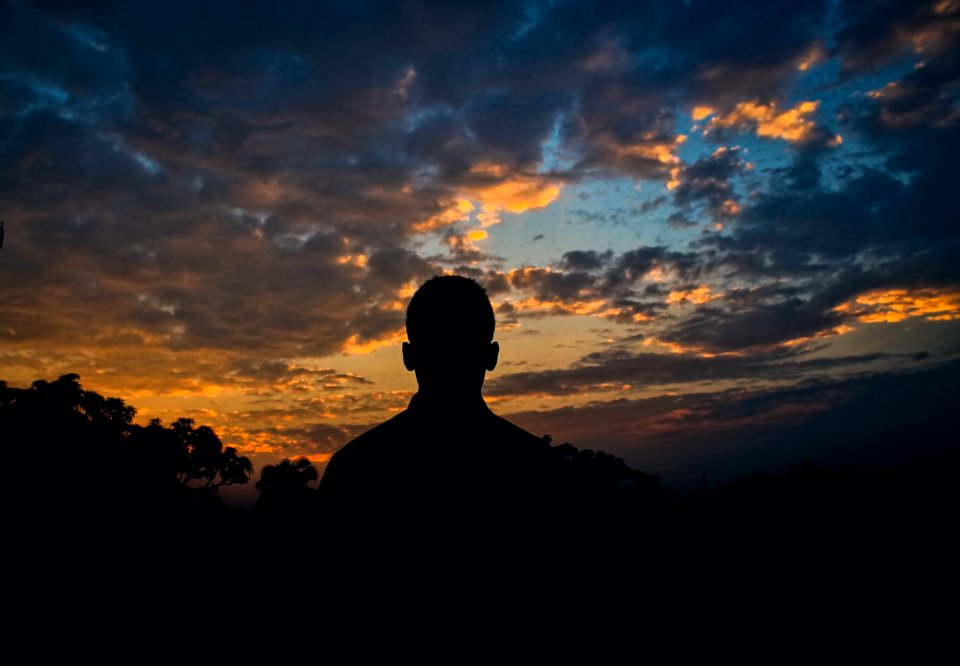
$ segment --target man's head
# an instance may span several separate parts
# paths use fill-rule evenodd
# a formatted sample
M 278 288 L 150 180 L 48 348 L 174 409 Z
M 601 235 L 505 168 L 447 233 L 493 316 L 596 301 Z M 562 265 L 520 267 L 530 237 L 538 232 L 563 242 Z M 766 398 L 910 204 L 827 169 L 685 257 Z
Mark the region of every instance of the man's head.
M 484 289 L 473 280 L 460 276 L 436 276 L 424 283 L 415 293 L 408 306 L 406 320 L 408 342 L 403 345 L 404 362 L 407 369 L 415 371 L 421 391 L 436 391 L 456 395 L 478 392 L 483 382 L 485 372 L 496 367 L 499 349 L 498 343 L 492 341 L 495 328 L 495 320 L 492 307 Z

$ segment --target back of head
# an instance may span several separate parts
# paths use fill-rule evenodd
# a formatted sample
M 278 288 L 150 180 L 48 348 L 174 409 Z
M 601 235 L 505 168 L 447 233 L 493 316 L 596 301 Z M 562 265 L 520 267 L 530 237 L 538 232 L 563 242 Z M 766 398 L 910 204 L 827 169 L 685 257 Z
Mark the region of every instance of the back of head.
M 492 342 L 495 326 L 493 309 L 483 287 L 471 279 L 460 276 L 436 276 L 422 285 L 414 295 L 407 309 L 406 326 L 409 344 L 404 345 L 404 357 L 407 368 L 415 371 L 421 392 L 445 394 L 448 399 L 478 392 L 483 383 L 485 371 L 495 368 L 499 347 Z
M 454 342 L 458 344 L 482 344 L 492 342 L 495 326 L 494 313 L 485 289 L 472 279 L 457 275 L 434 276 L 422 285 L 414 295 L 409 304 L 406 317 L 407 338 L 414 344 L 435 344 L 439 342 Z

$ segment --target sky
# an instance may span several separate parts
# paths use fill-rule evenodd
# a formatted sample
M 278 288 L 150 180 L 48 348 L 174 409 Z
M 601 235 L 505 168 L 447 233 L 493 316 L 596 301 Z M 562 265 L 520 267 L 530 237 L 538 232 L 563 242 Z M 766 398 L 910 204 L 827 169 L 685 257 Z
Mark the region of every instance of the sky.
M 485 286 L 495 306 L 502 360 L 483 388 L 490 408 L 537 434 L 619 455 L 632 465 L 677 482 L 802 459 L 885 459 L 869 442 L 879 433 L 915 433 L 909 445 L 923 449 L 924 425 L 946 416 L 960 371 L 960 247 L 957 164 L 960 132 L 960 1 L 576 2 L 27 2 L 0 0 L 0 212 L 6 231 L 0 255 L 0 378 L 17 387 L 76 371 L 85 387 L 137 406 L 137 420 L 194 418 L 260 465 L 305 454 L 320 467 L 349 439 L 405 408 L 417 385 L 399 356 L 406 303 L 418 285 L 437 273 L 467 274 Z

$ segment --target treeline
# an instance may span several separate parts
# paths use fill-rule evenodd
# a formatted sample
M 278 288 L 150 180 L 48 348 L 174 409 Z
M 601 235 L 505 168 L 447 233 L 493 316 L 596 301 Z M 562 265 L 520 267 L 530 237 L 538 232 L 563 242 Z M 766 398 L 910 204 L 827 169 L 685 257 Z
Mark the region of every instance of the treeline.
M 182 418 L 165 427 L 158 418 L 143 427 L 132 422 L 137 410 L 118 398 L 106 398 L 95 392 L 83 389 L 76 374 L 67 374 L 54 381 L 37 380 L 27 389 L 14 388 L 0 381 L 0 436 L 8 463 L 8 483 L 15 489 L 13 514 L 22 521 L 41 525 L 51 520 L 70 521 L 74 524 L 99 523 L 117 521 L 138 524 L 161 517 L 184 519 L 226 514 L 218 490 L 224 486 L 247 483 L 254 469 L 250 461 L 231 447 L 225 447 L 211 427 L 195 425 L 194 420 Z
M 132 422 L 137 410 L 123 401 L 83 389 L 76 374 L 67 374 L 52 382 L 38 380 L 28 388 L 14 388 L 0 381 L 0 438 L 6 458 L 10 513 L 22 526 L 42 528 L 53 525 L 113 530 L 190 529 L 237 535 L 259 526 L 293 529 L 302 541 L 323 530 L 322 509 L 317 500 L 317 470 L 307 458 L 289 459 L 264 468 L 256 485 L 260 493 L 254 514 L 225 506 L 218 491 L 225 486 L 249 483 L 254 471 L 251 461 L 223 443 L 212 429 L 182 417 L 167 426 L 155 419 L 143 427 Z M 728 539 L 795 538 L 831 535 L 846 538 L 858 530 L 904 533 L 935 527 L 939 517 L 956 507 L 956 472 L 920 461 L 879 471 L 827 468 L 806 461 L 781 474 L 757 473 L 681 498 L 662 485 L 659 477 L 632 469 L 616 456 L 563 444 L 550 447 L 564 472 L 567 495 L 552 524 L 570 535 L 588 534 L 603 541 L 630 542 L 668 535 L 690 544 Z

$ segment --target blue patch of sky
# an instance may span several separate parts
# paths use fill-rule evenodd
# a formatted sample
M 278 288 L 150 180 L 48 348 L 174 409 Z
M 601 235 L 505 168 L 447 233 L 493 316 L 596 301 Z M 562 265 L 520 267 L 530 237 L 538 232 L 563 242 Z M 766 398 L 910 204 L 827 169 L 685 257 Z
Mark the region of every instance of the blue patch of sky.
M 853 167 L 856 174 L 860 168 L 887 170 L 885 163 L 887 155 L 876 151 L 851 127 L 842 123 L 840 117 L 843 107 L 870 104 L 868 97 L 869 92 L 883 89 L 888 84 L 899 80 L 914 70 L 919 61 L 916 56 L 905 56 L 881 68 L 846 78 L 841 78 L 841 68 L 838 59 L 834 58 L 814 65 L 809 71 L 798 77 L 789 97 L 789 103 L 794 104 L 804 100 L 815 100 L 820 102 L 815 119 L 818 125 L 828 128 L 842 137 L 843 144 L 824 159 L 824 183 L 834 188 L 840 188 Z M 909 180 L 909 174 L 890 173 L 905 183 Z
M 543 266 L 556 262 L 566 251 L 577 250 L 613 251 L 617 253 L 647 245 L 664 245 L 677 249 L 684 248 L 700 230 L 679 228 L 668 223 L 667 218 L 672 209 L 668 201 L 651 210 L 643 211 L 642 206 L 670 194 L 662 181 L 637 181 L 624 177 L 569 184 L 564 187 L 558 199 L 546 207 L 517 214 L 505 213 L 501 215 L 501 224 L 488 228 L 489 237 L 481 244 L 485 251 L 505 258 L 508 267 L 531 265 Z M 543 236 L 539 241 L 532 241 L 536 236 Z
M 559 172 L 567 170 L 573 166 L 575 158 L 564 153 L 562 145 L 561 129 L 565 118 L 564 114 L 558 114 L 554 121 L 551 131 L 547 139 L 541 146 L 542 161 L 539 169 L 540 173 Z

